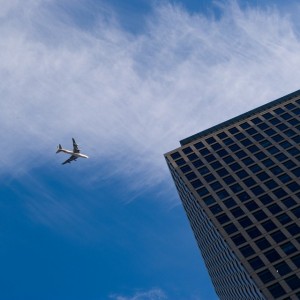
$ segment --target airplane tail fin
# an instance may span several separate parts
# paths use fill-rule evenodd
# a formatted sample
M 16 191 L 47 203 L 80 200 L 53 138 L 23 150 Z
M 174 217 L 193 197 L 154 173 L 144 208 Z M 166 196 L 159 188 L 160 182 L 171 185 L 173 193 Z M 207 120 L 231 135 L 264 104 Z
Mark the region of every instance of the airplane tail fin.
M 58 153 L 62 151 L 62 147 L 60 143 L 59 146 L 58 145 L 56 153 Z

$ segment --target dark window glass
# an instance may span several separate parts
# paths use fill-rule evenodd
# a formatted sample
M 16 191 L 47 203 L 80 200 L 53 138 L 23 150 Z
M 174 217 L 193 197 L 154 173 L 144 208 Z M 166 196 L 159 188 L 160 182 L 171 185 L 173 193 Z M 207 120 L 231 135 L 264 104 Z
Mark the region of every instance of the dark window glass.
M 238 171 L 237 170 L 241 169 L 241 167 L 238 163 L 234 163 L 228 166 L 234 171 Z
M 213 174 L 209 174 L 205 176 L 204 175 L 204 179 L 208 182 L 214 181 L 216 179 L 214 175 Z
M 290 197 L 285 198 L 287 199 L 282 200 L 283 204 L 288 208 L 292 207 L 292 206 L 296 205 L 296 203 L 294 199 Z
M 197 169 L 200 174 L 203 175 L 204 175 L 210 172 L 208 168 L 205 166 L 202 167 L 198 169 Z
M 181 156 L 178 152 L 174 152 L 176 153 L 171 154 L 171 156 L 174 160 L 180 158 Z
M 245 138 L 246 137 L 243 133 L 239 133 L 235 135 L 235 137 L 237 140 L 241 140 Z
M 289 255 L 297 251 L 297 248 L 290 242 L 288 242 L 282 245 L 281 246 L 282 250 L 284 251 L 286 255 Z
M 265 119 L 270 119 L 274 116 L 270 113 L 268 112 L 262 115 Z
M 204 156 L 210 154 L 210 151 L 206 148 L 202 148 L 204 149 L 200 149 L 199 151 L 202 156 Z
M 271 142 L 267 140 L 264 140 L 260 142 L 260 145 L 265 148 L 273 144 Z
M 194 145 L 196 149 L 200 149 L 204 147 L 204 144 L 201 142 L 199 142 L 195 144 Z
M 279 142 L 283 140 L 284 138 L 279 134 L 276 135 L 271 138 L 276 142 Z
M 259 207 L 256 202 L 252 201 L 249 202 L 245 204 L 245 205 L 249 211 L 252 211 L 258 208 L 259 208 Z
M 300 254 L 296 255 L 290 259 L 292 260 L 292 261 L 295 265 L 296 266 L 299 268 L 300 268 Z
M 265 165 L 263 166 L 269 167 L 275 164 L 270 158 L 268 158 L 264 160 L 261 162 Z
M 213 190 L 217 190 L 223 187 L 218 181 L 211 183 L 210 185 Z
M 291 169 L 297 165 L 293 162 L 294 161 L 289 160 L 283 163 L 283 164 L 288 170 Z
M 293 112 L 295 115 L 299 115 L 300 113 L 300 109 L 298 108 L 297 108 L 293 110 Z
M 255 145 L 253 145 L 247 148 L 249 152 L 253 153 L 259 151 L 259 148 Z
M 246 152 L 242 150 L 239 151 L 234 154 L 239 158 L 241 159 L 242 158 L 246 156 L 247 156 Z
M 275 203 L 267 207 L 272 214 L 275 214 L 282 211 L 282 210 L 279 205 L 278 205 Z
M 269 127 L 266 123 L 262 123 L 257 125 L 261 130 L 264 130 L 268 128 Z
M 191 183 L 194 188 L 198 188 L 198 187 L 202 186 L 202 184 L 200 180 L 198 179 L 192 182 Z
M 278 216 L 277 217 L 278 221 L 282 224 L 284 225 L 291 221 L 291 218 L 285 213 L 282 214 Z
M 222 210 L 220 206 L 221 205 L 216 204 L 212 206 L 211 205 L 210 209 L 213 214 L 216 214 L 222 211 Z
M 243 170 L 239 171 L 235 174 L 241 179 L 242 179 L 250 175 L 245 171 Z
M 297 133 L 291 129 L 289 129 L 284 132 L 288 137 L 291 137 L 295 135 Z
M 245 228 L 252 225 L 253 223 L 250 219 L 250 218 L 246 216 L 247 217 L 241 218 L 243 219 L 238 220 L 241 225 L 241 227 L 242 225 L 244 229 Z
M 215 144 L 211 146 L 213 150 L 214 149 L 215 151 L 221 149 L 222 147 L 219 143 L 215 143 Z
M 271 128 L 270 128 L 266 130 L 265 129 L 265 133 L 269 136 L 273 136 L 272 135 L 276 134 L 276 131 Z
M 254 217 L 258 220 L 256 221 L 260 221 L 266 219 L 267 217 L 266 213 L 263 211 L 261 210 L 253 213 Z
M 223 139 L 227 137 L 227 134 L 224 132 L 222 132 L 216 135 L 221 139 Z
M 236 235 L 232 237 L 231 238 L 235 245 L 238 246 L 244 243 L 245 241 L 246 243 L 246 240 L 243 236 L 243 235 L 239 233 L 239 234 Z
M 203 197 L 203 201 L 204 201 L 206 205 L 208 205 L 212 204 L 216 202 L 214 198 L 212 196 L 208 196 L 204 198 Z
M 229 138 L 225 139 L 223 141 L 225 145 L 229 145 L 233 143 L 234 143 L 233 139 Z
M 285 160 L 286 158 L 287 160 L 287 156 L 285 154 L 281 153 L 280 153 L 276 155 L 275 154 L 275 158 L 280 162 Z
M 278 108 L 273 111 L 277 114 L 281 114 L 285 112 L 282 108 Z
M 241 200 L 239 201 L 244 202 L 248 200 L 249 198 L 250 200 L 250 197 L 248 193 L 247 192 L 243 192 L 237 195 L 237 197 Z
M 278 175 L 279 180 L 283 182 L 284 183 L 285 183 L 291 180 L 291 177 L 287 174 L 285 173 L 283 174 L 279 176 Z
M 208 194 L 208 190 L 204 187 L 200 188 L 202 189 L 197 190 L 197 194 L 198 192 L 199 196 L 203 197 L 201 196 L 204 196 Z
M 267 193 L 266 195 L 260 196 L 259 199 L 265 206 L 267 204 L 273 202 L 273 200 Z
M 261 181 L 263 181 L 269 178 L 270 176 L 264 171 L 256 175 Z
M 217 172 L 219 176 L 223 177 L 228 174 L 230 173 L 224 168 L 218 170 L 215 172 Z
M 297 224 L 293 223 L 295 224 L 292 224 L 286 227 L 286 228 L 288 231 L 292 236 L 296 235 L 300 233 L 300 228 Z
M 286 186 L 293 192 L 295 192 L 300 189 L 300 185 L 296 182 L 292 182 Z
M 262 222 L 262 225 L 267 232 L 272 230 L 276 228 L 276 225 L 272 222 L 274 221 L 269 220 L 267 222 L 266 220 L 263 224 Z
M 241 191 L 242 190 L 243 190 L 241 186 L 237 183 L 232 185 L 231 184 L 230 188 L 232 191 L 236 193 Z
M 217 154 L 221 157 L 226 156 L 228 153 L 225 149 L 221 149 L 223 150 L 217 151 Z
M 280 123 L 280 120 L 276 118 L 274 118 L 268 121 L 273 125 L 277 125 L 276 124 Z
M 276 166 L 270 169 L 270 171 L 274 174 L 276 175 L 281 173 L 284 171 L 278 166 Z
M 261 233 L 258 229 L 257 227 L 253 227 L 246 230 L 246 231 L 251 238 L 255 238 L 261 235 Z
M 180 158 L 180 159 L 176 161 L 176 164 L 179 166 L 181 166 L 187 163 L 185 161 L 183 158 Z
M 244 215 L 244 211 L 239 207 L 237 207 L 233 209 L 232 208 L 231 213 L 237 218 L 241 216 Z
M 230 174 L 229 176 L 228 176 L 224 178 L 223 179 L 225 183 L 229 185 L 230 184 L 231 184 L 236 181 Z
M 256 184 L 255 180 L 254 179 L 250 177 L 251 178 L 248 178 L 244 180 L 243 179 L 244 184 L 248 187 L 250 187 Z
M 231 234 L 237 231 L 237 227 L 233 224 L 229 224 L 223 227 L 224 229 L 227 233 L 227 234 Z
M 281 198 L 287 195 L 287 194 L 282 188 L 278 188 L 277 190 L 271 191 L 278 197 L 276 198 Z
M 240 141 L 241 144 L 246 147 L 252 144 L 252 143 L 249 139 L 245 139 L 245 140 Z
M 233 152 L 237 151 L 241 148 L 236 144 L 233 144 L 228 147 L 232 152 Z
M 300 286 L 300 280 L 296 274 L 295 274 L 291 276 L 289 276 L 289 277 L 285 279 L 285 281 L 292 290 L 295 290 L 299 288 Z
M 215 160 L 216 160 L 215 156 L 211 154 L 209 156 L 208 154 L 205 158 L 207 162 L 211 162 Z
M 279 230 L 277 231 L 276 231 L 270 234 L 273 239 L 276 243 L 279 243 L 287 239 L 285 235 Z
M 267 283 L 275 279 L 275 278 L 271 272 L 267 269 L 265 270 L 264 270 L 258 273 L 259 278 L 260 278 L 263 283 Z
M 195 153 L 191 153 L 193 154 L 188 155 L 188 159 L 191 161 L 192 161 L 198 158 L 198 157 Z
M 221 199 L 223 199 L 229 196 L 228 192 L 226 190 L 222 190 L 218 192 L 217 193 L 218 197 Z
M 287 274 L 292 271 L 288 264 L 285 262 L 280 262 L 282 263 L 275 264 L 274 267 L 278 273 L 282 276 Z
M 253 194 L 257 196 L 265 192 L 264 191 L 260 186 L 259 186 L 257 186 L 253 188 L 250 190 L 254 193 Z
M 282 287 L 279 283 L 276 283 L 268 287 L 269 292 L 270 292 L 275 299 L 280 297 L 281 296 L 286 294 L 285 290 Z
M 223 157 L 223 161 L 227 164 L 231 163 L 235 160 L 232 158 L 234 157 L 228 156 L 224 158 Z
M 212 144 L 216 142 L 215 138 L 214 137 L 210 137 L 206 139 L 206 141 L 208 144 Z
M 298 177 L 300 177 L 300 167 L 297 168 L 293 170 L 292 169 L 292 173 Z
M 280 143 L 280 146 L 286 149 L 287 148 L 291 147 L 293 145 L 287 141 L 283 141 L 285 142 Z
M 259 249 L 262 250 L 266 249 L 271 246 L 271 245 L 267 239 L 266 238 L 262 238 L 256 241 L 255 242 Z
M 250 165 L 254 163 L 254 160 L 252 158 L 248 157 L 242 160 L 242 161 L 246 166 Z
M 256 141 L 260 141 L 264 139 L 263 135 L 259 133 L 253 136 L 253 137 Z
M 262 260 L 258 257 L 255 257 L 253 258 L 248 261 L 251 266 L 254 270 L 256 270 L 264 266 L 265 266 Z
M 260 166 L 256 165 L 252 165 L 254 166 L 250 166 L 249 169 L 254 173 L 256 173 L 262 170 Z
M 229 218 L 225 213 L 220 215 L 217 217 L 218 222 L 221 224 L 223 224 L 231 220 Z
M 190 172 L 192 173 L 189 173 L 185 175 L 188 180 L 192 180 L 196 178 L 196 176 L 194 172 Z
M 242 253 L 244 257 L 248 257 L 253 254 L 255 253 L 253 249 L 250 245 L 245 245 L 247 246 L 242 247 L 239 249 L 241 253 Z
M 292 139 L 293 141 L 298 144 L 300 143 L 300 135 L 296 135 L 298 136 L 292 137 Z
M 251 120 L 254 124 L 258 124 L 262 122 L 263 121 L 259 118 L 257 117 Z
M 287 121 L 289 122 L 288 123 L 294 126 L 300 123 L 299 122 L 297 119 L 291 119 Z
M 285 107 L 289 110 L 293 110 L 291 109 L 295 108 L 297 107 L 292 103 L 288 103 L 290 104 L 286 104 Z
M 227 208 L 230 208 L 236 205 L 236 202 L 231 198 L 230 198 L 226 200 L 225 199 L 224 203 Z
M 210 164 L 213 169 L 215 170 L 221 167 L 222 167 L 221 163 L 217 161 L 214 162 Z
M 250 135 L 253 135 L 257 133 L 257 130 L 253 128 L 250 128 L 245 131 Z
M 266 158 L 266 154 L 260 151 L 260 152 L 255 153 L 254 155 L 258 160 L 262 160 L 262 159 Z
M 277 251 L 274 249 L 272 249 L 268 251 L 264 253 L 264 254 L 271 263 L 276 261 L 280 259 L 281 258 Z
M 246 122 L 243 123 L 239 125 L 239 126 L 244 129 L 251 127 L 250 126 L 250 124 Z
M 203 165 L 203 162 L 201 160 L 197 160 L 193 162 L 193 165 L 197 168 Z
M 235 127 L 231 128 L 228 130 L 231 134 L 234 134 L 238 132 L 238 129 Z
M 191 151 L 193 150 L 189 147 L 185 148 L 181 150 L 186 154 L 193 152 Z
M 186 165 L 187 166 L 184 166 L 180 168 L 183 173 L 187 173 L 187 172 L 191 171 L 191 170 L 190 166 Z

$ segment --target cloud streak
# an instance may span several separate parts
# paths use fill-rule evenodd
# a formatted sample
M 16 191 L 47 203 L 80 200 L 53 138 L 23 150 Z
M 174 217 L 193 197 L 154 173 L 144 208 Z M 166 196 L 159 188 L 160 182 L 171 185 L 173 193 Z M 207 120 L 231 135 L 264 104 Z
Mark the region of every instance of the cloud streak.
M 26 7 L 19 1 L 1 0 L 4 8 L 0 16 L 0 57 L 0 138 L 2 142 L 2 150 L 6 155 L 1 157 L 2 174 L 13 173 L 19 164 L 25 169 L 38 166 L 45 160 L 50 160 L 56 143 L 69 143 L 71 135 L 77 137 L 96 165 L 104 161 L 112 165 L 115 173 L 124 176 L 142 174 L 139 178 L 146 184 L 158 182 L 166 177 L 167 172 L 162 154 L 178 146 L 179 140 L 273 99 L 298 89 L 300 43 L 298 37 L 295 20 L 275 10 L 249 7 L 242 10 L 236 2 L 227 2 L 220 5 L 221 13 L 220 19 L 200 14 L 190 14 L 182 8 L 167 3 L 154 8 L 153 13 L 147 17 L 144 32 L 135 35 L 120 28 L 112 13 L 107 18 L 107 10 L 100 11 L 93 25 L 88 30 L 72 23 L 67 9 L 61 9 L 55 1 L 29 1 Z
M 137 292 L 132 296 L 114 295 L 112 295 L 111 294 L 110 299 L 119 300 L 164 300 L 168 299 L 168 298 L 164 292 L 160 289 L 155 288 L 148 291 L 141 291 Z

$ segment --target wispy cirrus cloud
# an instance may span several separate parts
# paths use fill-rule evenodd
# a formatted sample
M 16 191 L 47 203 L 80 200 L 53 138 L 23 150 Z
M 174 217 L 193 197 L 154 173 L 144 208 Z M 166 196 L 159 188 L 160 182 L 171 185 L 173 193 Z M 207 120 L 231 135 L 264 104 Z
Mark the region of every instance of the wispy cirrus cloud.
M 168 299 L 168 298 L 165 293 L 161 289 L 155 288 L 147 291 L 137 291 L 134 295 L 130 296 L 119 295 L 115 294 L 110 296 L 110 299 L 117 300 L 164 300 Z
M 57 142 L 69 142 L 71 136 L 77 137 L 93 160 L 91 166 L 106 160 L 118 175 L 143 174 L 140 178 L 143 183 L 158 182 L 165 177 L 166 169 L 162 154 L 178 146 L 179 140 L 299 88 L 300 43 L 297 30 L 297 18 L 292 18 L 299 8 L 295 6 L 292 11 L 283 13 L 275 9 L 248 7 L 241 8 L 235 1 L 224 2 L 220 6 L 221 14 L 219 18 L 209 17 L 203 14 L 190 14 L 181 7 L 166 3 L 153 8 L 153 12 L 147 16 L 145 30 L 137 34 L 132 34 L 119 26 L 113 12 L 106 9 L 100 10 L 93 24 L 88 29 L 72 22 L 69 11 L 55 1 L 31 0 L 25 7 L 21 1 L 2 0 L 0 20 L 0 97 L 0 138 L 2 142 L 2 151 L 8 154 L 1 157 L 2 173 L 15 172 L 17 166 L 27 169 L 40 164 L 51 157 Z

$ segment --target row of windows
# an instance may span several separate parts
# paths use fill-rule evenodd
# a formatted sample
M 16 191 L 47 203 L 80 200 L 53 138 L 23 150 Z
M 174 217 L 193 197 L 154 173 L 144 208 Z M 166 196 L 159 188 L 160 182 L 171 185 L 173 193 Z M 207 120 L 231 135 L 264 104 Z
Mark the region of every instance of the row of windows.
M 275 283 L 268 287 L 269 292 L 270 292 L 275 299 L 287 294 L 287 293 L 284 289 L 280 284 L 281 283 Z M 300 288 L 300 281 L 299 277 L 295 274 L 284 279 L 284 280 L 288 286 L 289 286 L 292 291 L 295 291 Z

